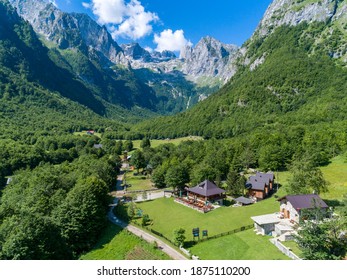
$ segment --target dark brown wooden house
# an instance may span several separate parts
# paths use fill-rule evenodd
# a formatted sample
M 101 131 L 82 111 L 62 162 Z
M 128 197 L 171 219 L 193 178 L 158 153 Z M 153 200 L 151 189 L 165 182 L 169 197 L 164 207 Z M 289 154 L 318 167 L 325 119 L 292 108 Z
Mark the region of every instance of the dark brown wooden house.
M 189 198 L 189 199 L 193 199 L 197 201 L 201 201 L 213 203 L 217 202 L 221 205 L 223 204 L 223 200 L 225 196 L 225 190 L 218 187 L 215 184 L 208 180 L 207 180 L 192 188 L 187 189 L 187 194 Z
M 274 179 L 275 177 L 273 173 L 267 173 L 257 172 L 255 176 L 251 176 L 247 182 L 246 183 L 246 188 L 248 191 L 248 195 L 259 200 L 266 198 L 273 189 L 274 183 Z

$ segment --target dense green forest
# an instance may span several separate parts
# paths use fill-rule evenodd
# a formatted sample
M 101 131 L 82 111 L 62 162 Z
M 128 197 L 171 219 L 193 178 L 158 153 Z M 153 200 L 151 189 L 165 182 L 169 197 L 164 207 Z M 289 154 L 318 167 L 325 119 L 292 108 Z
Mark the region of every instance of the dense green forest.
M 286 129 L 290 130 L 295 126 L 303 126 L 306 132 L 315 131 L 320 131 L 324 134 L 332 135 L 335 130 L 345 132 L 347 70 L 336 63 L 324 50 L 320 50 L 314 43 L 314 39 L 310 40 L 307 36 L 303 36 L 309 30 L 318 34 L 325 24 L 308 25 L 302 24 L 296 27 L 283 26 L 279 28 L 268 38 L 251 42 L 248 47 L 250 57 L 256 57 L 261 54 L 266 53 L 266 60 L 253 71 L 243 66 L 227 85 L 217 93 L 188 111 L 172 117 L 163 117 L 141 123 L 135 126 L 134 130 L 139 131 L 152 138 L 163 137 L 175 138 L 180 136 L 195 135 L 202 136 L 206 138 L 228 138 L 243 135 L 244 137 L 261 132 L 265 134 L 282 131 Z M 313 54 L 308 55 L 308 51 L 311 47 L 316 49 Z M 331 129 L 332 133 L 328 133 L 327 129 Z
M 194 185 L 206 179 L 214 180 L 219 186 L 225 180 L 231 194 L 242 194 L 245 179 L 238 174 L 249 168 L 277 171 L 306 167 L 308 172 L 316 172 L 318 166 L 326 165 L 331 158 L 347 150 L 347 70 L 330 56 L 326 49 L 312 39 L 324 29 L 324 24 L 302 24 L 296 27 L 282 26 L 266 39 L 256 39 L 246 43 L 251 62 L 265 54 L 265 62 L 252 71 L 240 59 L 238 72 L 225 87 L 187 112 L 175 116 L 154 118 L 138 123 L 142 119 L 153 117 L 167 110 L 177 111 L 183 103 L 173 104 L 163 96 L 156 96 L 146 84 L 146 78 L 156 76 L 151 72 L 131 71 L 121 67 L 105 70 L 97 59 L 93 60 L 84 51 L 86 45 L 77 50 L 50 49 L 44 46 L 28 23 L 21 19 L 7 3 L 1 0 L 0 5 L 0 246 L 0 259 L 75 259 L 94 246 L 107 221 L 106 214 L 110 199 L 108 192 L 113 189 L 120 164 L 120 155 L 126 150 L 133 150 L 131 139 L 144 139 L 142 147 L 132 153 L 132 163 L 136 169 L 150 173 L 156 187 L 183 187 L 188 184 Z M 175 138 L 188 135 L 202 136 L 205 140 L 184 142 L 177 146 L 167 144 L 151 149 L 149 139 Z M 102 134 L 101 138 L 94 136 L 73 134 L 84 130 L 94 130 Z M 168 86 L 162 83 L 157 92 L 165 92 Z M 185 91 L 194 90 L 187 83 Z M 8 176 L 13 181 L 5 187 Z M 103 144 L 97 149 L 94 144 Z
M 0 259 L 70 259 L 78 257 L 82 253 L 88 251 L 96 242 L 107 221 L 106 215 L 110 201 L 108 193 L 115 180 L 117 171 L 115 163 L 107 158 L 99 158 L 94 155 L 85 155 L 70 163 L 65 163 L 61 165 L 43 164 L 33 170 L 27 170 L 17 173 L 9 186 L 3 191 L 0 207 Z

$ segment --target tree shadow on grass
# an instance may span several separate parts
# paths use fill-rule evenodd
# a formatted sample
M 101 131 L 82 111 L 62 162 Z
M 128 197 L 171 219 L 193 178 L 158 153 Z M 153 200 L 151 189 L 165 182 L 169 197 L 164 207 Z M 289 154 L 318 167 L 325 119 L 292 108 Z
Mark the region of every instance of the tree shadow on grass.
M 110 243 L 113 238 L 124 230 L 120 227 L 109 222 L 104 230 L 101 234 L 99 239 L 97 243 L 93 248 L 93 250 L 102 249 L 106 244 Z
M 190 241 L 186 241 L 184 242 L 184 246 L 183 247 L 187 249 L 191 248 L 197 244 L 197 242 L 192 240 Z

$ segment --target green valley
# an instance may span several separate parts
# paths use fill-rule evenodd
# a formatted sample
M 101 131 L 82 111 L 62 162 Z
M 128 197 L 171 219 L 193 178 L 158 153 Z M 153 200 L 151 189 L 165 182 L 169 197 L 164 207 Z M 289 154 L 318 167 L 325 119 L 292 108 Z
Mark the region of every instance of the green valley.
M 183 30 L 168 30 L 158 35 L 151 29 L 158 48 L 142 47 L 136 42 L 117 45 L 119 29 L 91 16 L 96 10 L 94 2 L 82 4 L 89 14 L 65 12 L 50 0 L 0 0 L 0 260 L 159 260 L 199 258 L 203 260 L 286 260 L 298 258 L 321 260 L 346 258 L 347 248 L 345 234 L 347 230 L 347 4 L 347 0 L 273 0 L 254 33 L 241 47 L 223 43 L 209 36 L 202 38 L 195 46 L 183 36 Z M 164 50 L 159 47 L 163 35 L 169 36 L 165 45 L 171 48 L 170 38 L 180 39 L 184 44 L 179 57 L 177 50 Z M 165 250 L 155 242 L 146 243 L 144 233 L 163 243 L 170 250 Z M 289 248 L 284 255 L 275 245 L 277 241 Z M 130 1 L 125 7 L 142 7 L 140 1 Z M 192 230 L 198 228 L 202 240 L 198 241 Z M 146 13 L 158 24 L 155 13 Z

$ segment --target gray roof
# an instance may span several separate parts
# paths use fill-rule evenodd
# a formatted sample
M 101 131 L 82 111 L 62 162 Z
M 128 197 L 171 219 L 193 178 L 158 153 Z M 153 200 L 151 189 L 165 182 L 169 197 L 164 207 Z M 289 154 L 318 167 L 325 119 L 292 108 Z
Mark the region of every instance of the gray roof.
M 193 193 L 207 197 L 208 197 L 220 194 L 227 192 L 226 191 L 220 188 L 219 188 L 213 183 L 208 180 L 206 180 L 195 187 L 191 188 L 188 189 L 188 191 Z
M 11 177 L 7 179 L 7 183 L 5 184 L 9 185 L 13 180 Z
M 270 214 L 258 216 L 251 217 L 251 219 L 255 222 L 260 225 L 271 224 L 277 224 L 281 221 L 277 213 L 273 213 L 275 214 Z
M 251 176 L 248 181 L 247 180 L 246 186 L 249 186 L 250 189 L 257 190 L 262 190 L 262 192 L 265 188 L 266 184 L 263 180 L 258 178 L 255 176 Z
M 289 195 L 282 198 L 278 199 L 280 201 L 284 199 L 285 199 L 291 203 L 293 207 L 297 210 L 302 209 L 312 209 L 316 207 L 324 208 L 328 208 L 328 205 L 316 194 L 309 194 L 307 195 Z
M 274 174 L 272 173 L 268 173 L 258 172 L 257 171 L 256 176 L 259 179 L 263 179 L 264 183 L 265 181 L 267 185 L 268 184 L 272 181 L 274 181 Z
M 246 198 L 242 196 L 233 200 L 235 200 L 235 201 L 246 205 L 251 204 L 253 204 L 253 200 Z
M 103 145 L 101 144 L 94 144 L 94 148 L 99 149 L 103 148 Z
M 257 172 L 255 176 L 251 176 L 245 185 L 254 190 L 264 190 L 265 188 L 265 186 L 269 186 L 270 182 L 274 180 L 274 174 L 272 173 L 267 173 Z

